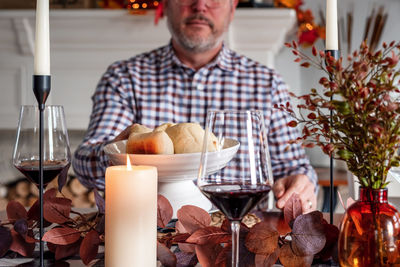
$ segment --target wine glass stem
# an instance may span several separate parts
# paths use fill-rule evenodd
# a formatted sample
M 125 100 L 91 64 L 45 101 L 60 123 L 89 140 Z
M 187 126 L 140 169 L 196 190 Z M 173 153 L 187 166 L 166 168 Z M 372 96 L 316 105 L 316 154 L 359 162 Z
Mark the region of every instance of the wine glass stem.
M 232 267 L 238 267 L 239 265 L 239 244 L 240 226 L 240 221 L 231 221 L 232 240 Z

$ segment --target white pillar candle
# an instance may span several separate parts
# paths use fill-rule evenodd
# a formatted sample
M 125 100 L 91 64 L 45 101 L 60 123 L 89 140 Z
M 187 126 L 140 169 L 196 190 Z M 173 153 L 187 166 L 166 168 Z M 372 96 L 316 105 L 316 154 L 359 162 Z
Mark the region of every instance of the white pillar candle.
M 34 75 L 50 75 L 50 51 L 49 28 L 49 0 L 37 0 L 36 13 L 36 25 L 35 44 L 34 67 Z
M 338 50 L 338 28 L 337 9 L 337 0 L 326 0 L 326 50 Z
M 113 166 L 107 168 L 105 178 L 105 200 L 106 204 L 105 213 L 105 262 L 107 267 L 122 267 L 141 266 L 151 267 L 156 266 L 157 234 L 157 168 L 150 166 L 132 166 L 130 169 L 130 162 L 128 166 Z

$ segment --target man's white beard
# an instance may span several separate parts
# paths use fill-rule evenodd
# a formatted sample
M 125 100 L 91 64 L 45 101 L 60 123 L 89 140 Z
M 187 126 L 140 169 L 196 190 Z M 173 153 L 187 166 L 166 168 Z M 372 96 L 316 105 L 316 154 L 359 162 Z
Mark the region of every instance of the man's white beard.
M 213 32 L 206 38 L 197 37 L 192 38 L 185 36 L 182 32 L 178 30 L 174 30 L 174 28 L 170 20 L 167 17 L 167 25 L 173 39 L 177 42 L 186 50 L 195 53 L 200 53 L 208 51 L 216 47 L 223 41 L 227 28 L 223 31 L 225 32 L 218 37 L 214 37 Z

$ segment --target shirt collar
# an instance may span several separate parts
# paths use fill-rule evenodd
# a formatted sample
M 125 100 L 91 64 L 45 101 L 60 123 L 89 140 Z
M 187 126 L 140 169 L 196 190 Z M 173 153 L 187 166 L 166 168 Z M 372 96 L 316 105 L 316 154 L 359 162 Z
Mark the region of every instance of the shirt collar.
M 230 72 L 234 70 L 234 64 L 233 60 L 232 51 L 223 44 L 221 49 L 216 58 L 211 62 L 203 67 L 208 68 L 218 67 L 221 69 Z M 163 48 L 165 48 L 162 54 L 161 66 L 163 70 L 168 70 L 174 67 L 180 67 L 187 68 L 187 66 L 182 63 L 176 55 L 174 50 L 172 46 L 172 40 L 168 45 Z

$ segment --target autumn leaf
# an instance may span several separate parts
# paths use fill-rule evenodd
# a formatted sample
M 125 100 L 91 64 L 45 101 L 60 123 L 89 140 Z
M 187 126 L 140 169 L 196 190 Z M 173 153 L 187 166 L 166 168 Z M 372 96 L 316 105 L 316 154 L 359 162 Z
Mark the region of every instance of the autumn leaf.
M 313 212 L 306 214 L 301 215 L 296 218 L 293 224 L 292 239 L 292 243 L 291 247 L 296 255 L 302 256 L 307 255 L 313 255 L 317 253 L 322 250 L 325 245 L 326 241 L 324 230 L 324 227 L 322 223 L 322 213 L 318 211 L 313 211 Z
M 179 233 L 177 234 L 172 238 L 173 242 L 179 243 L 182 242 L 186 242 L 186 241 L 191 235 L 188 233 Z
M 196 249 L 195 249 L 198 260 L 201 266 L 207 267 L 210 266 L 215 266 L 214 263 L 215 263 L 218 256 L 222 249 L 222 248 L 218 243 L 217 245 L 213 244 L 208 244 L 206 245 L 196 245 Z
M 9 249 L 11 245 L 13 240 L 12 237 L 10 230 L 8 228 L 1 226 L 0 227 L 0 258 L 4 256 L 7 252 Z
M 291 225 L 292 220 L 293 220 L 297 217 L 302 214 L 302 207 L 301 200 L 298 194 L 294 193 L 292 195 L 286 203 L 283 210 L 285 220 L 288 225 Z
M 328 260 L 331 256 L 334 249 L 338 242 L 339 232 L 339 230 L 335 225 L 329 224 L 324 220 L 323 221 L 324 230 L 326 241 L 324 248 L 318 253 L 319 257 L 324 260 Z
M 72 200 L 65 198 L 49 198 L 51 199 L 46 199 L 46 201 L 44 201 L 44 218 L 49 222 L 61 224 L 66 222 L 70 220 L 70 217 L 69 219 L 72 204 Z
M 179 233 L 187 233 L 187 231 L 184 227 L 179 220 L 175 223 L 175 230 Z
M 176 256 L 172 253 L 170 249 L 163 244 L 157 241 L 157 259 L 166 267 L 175 267 L 177 262 Z
M 160 228 L 165 228 L 166 226 L 172 218 L 173 213 L 173 209 L 169 201 L 163 196 L 159 194 L 158 196 L 157 203 L 157 226 L 162 227 Z
M 22 206 L 22 204 L 17 201 L 12 200 L 8 202 L 6 209 L 8 219 L 10 220 L 27 219 L 27 213 L 26 209 Z
M 209 226 L 211 222 L 211 218 L 208 212 L 198 207 L 190 205 L 183 205 L 182 208 L 177 211 L 177 215 L 178 221 L 180 221 L 182 225 L 186 230 L 188 233 L 193 234 L 197 229 L 202 228 Z
M 21 237 L 25 238 L 27 234 L 28 230 L 28 224 L 26 220 L 27 219 L 20 219 L 15 222 L 13 227 L 15 231 L 21 235 Z
M 245 245 L 250 252 L 257 254 L 269 255 L 275 251 L 278 245 L 278 241 L 279 235 L 278 230 L 271 228 L 269 224 L 265 222 L 260 222 L 253 226 L 250 230 L 246 237 L 245 241 Z
M 29 221 L 39 221 L 40 217 L 40 211 L 39 202 L 37 199 L 32 206 L 29 209 L 27 213 L 27 217 Z
M 80 232 L 72 228 L 66 227 L 62 227 L 58 228 L 54 228 L 46 232 L 43 237 L 43 241 L 50 242 L 54 244 L 61 245 L 66 245 L 71 244 L 75 242 L 79 239 L 81 235 Z
M 314 257 L 313 255 L 307 256 L 299 256 L 294 253 L 291 248 L 290 242 L 285 244 L 280 248 L 279 259 L 282 265 L 286 267 L 299 267 L 299 266 L 303 267 L 307 267 L 311 266 Z
M 278 259 L 279 258 L 280 250 L 280 249 L 281 248 L 277 247 L 274 252 L 268 255 L 256 254 L 255 259 L 255 267 L 269 267 L 274 265 Z
M 96 229 L 96 230 L 100 235 L 105 233 L 105 215 L 101 215 L 100 219 L 99 219 L 95 229 Z
M 231 235 L 226 232 L 221 230 L 221 228 L 213 226 L 203 228 L 199 229 L 192 234 L 186 241 L 187 242 L 199 245 L 211 244 L 215 244 L 226 243 L 231 242 Z
M 70 167 L 70 163 L 68 163 L 62 170 L 58 176 L 58 189 L 60 193 L 62 190 L 62 189 L 66 183 L 68 175 L 68 171 Z
M 55 259 L 58 260 L 70 257 L 78 254 L 79 253 L 79 249 L 82 241 L 82 238 L 79 238 L 78 241 L 75 242 L 71 244 L 65 245 L 55 245 L 51 243 L 46 243 L 49 244 L 47 245 L 52 244 L 55 255 Z M 50 246 L 49 249 L 50 251 Z
M 12 251 L 16 252 L 25 257 L 29 257 L 32 256 L 35 247 L 35 243 L 29 243 L 25 241 L 24 237 L 23 237 L 14 230 L 12 228 L 11 232 L 12 238 L 12 243 L 9 249 Z
M 177 260 L 177 266 L 181 266 L 190 267 L 195 266 L 198 262 L 196 255 L 193 253 L 186 253 L 181 251 L 176 253 L 175 253 Z
M 44 203 L 47 199 L 55 198 L 57 194 L 57 189 L 55 188 L 51 188 L 47 190 L 43 195 L 43 199 Z
M 84 238 L 80 247 L 79 253 L 82 260 L 85 265 L 87 265 L 95 258 L 98 253 L 98 249 L 100 244 L 100 240 L 98 232 L 94 230 L 91 230 Z

